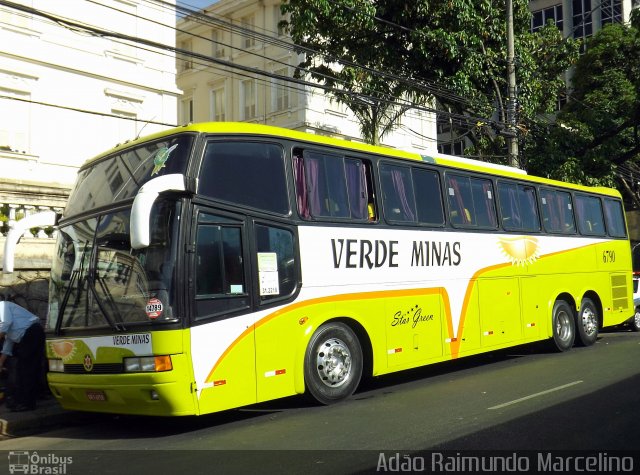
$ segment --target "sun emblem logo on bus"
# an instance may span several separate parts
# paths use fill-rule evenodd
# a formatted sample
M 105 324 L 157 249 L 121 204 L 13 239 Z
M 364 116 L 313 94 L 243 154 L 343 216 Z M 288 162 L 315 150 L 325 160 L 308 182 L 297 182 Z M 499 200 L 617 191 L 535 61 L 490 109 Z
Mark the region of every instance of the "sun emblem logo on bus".
M 54 355 L 58 356 L 60 358 L 65 361 L 67 361 L 72 357 L 75 352 L 75 342 L 70 340 L 55 340 L 50 343 L 50 347 Z
M 90 372 L 93 368 L 93 362 L 91 356 L 88 354 L 87 353 L 84 357 L 83 363 L 84 369 L 88 372 Z
M 498 244 L 506 258 L 514 265 L 521 265 L 532 264 L 540 257 L 538 239 L 530 236 L 521 236 L 523 237 L 505 238 L 507 237 L 498 239 Z

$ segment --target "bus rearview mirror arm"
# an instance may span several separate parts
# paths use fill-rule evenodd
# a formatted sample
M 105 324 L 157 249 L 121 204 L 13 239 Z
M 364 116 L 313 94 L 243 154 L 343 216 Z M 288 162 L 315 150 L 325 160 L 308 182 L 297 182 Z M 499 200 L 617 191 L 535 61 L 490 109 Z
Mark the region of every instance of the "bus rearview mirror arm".
M 173 191 L 181 192 L 188 191 L 192 192 L 195 191 L 196 185 L 195 180 L 189 179 L 181 174 L 170 174 L 157 177 L 149 181 L 142 186 L 138 192 L 134 200 L 131 213 L 130 224 L 131 247 L 134 249 L 141 249 L 149 246 L 150 242 L 150 219 L 151 209 L 155 201 L 162 192 Z

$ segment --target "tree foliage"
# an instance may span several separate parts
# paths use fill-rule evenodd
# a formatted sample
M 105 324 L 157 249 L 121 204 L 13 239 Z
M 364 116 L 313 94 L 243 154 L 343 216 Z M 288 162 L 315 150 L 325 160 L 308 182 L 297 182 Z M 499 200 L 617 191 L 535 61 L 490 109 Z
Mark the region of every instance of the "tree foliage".
M 530 152 L 535 158 L 532 164 L 535 173 L 576 182 L 611 186 L 622 184 L 623 189 L 631 190 L 631 183 L 621 183 L 619 169 L 624 167 L 628 179 L 633 172 L 640 177 L 640 133 L 640 42 L 639 17 L 635 16 L 631 25 L 612 24 L 604 27 L 586 44 L 586 52 L 579 58 L 572 76 L 572 91 L 568 101 L 554 121 L 539 129 L 539 135 L 545 135 L 547 140 L 539 140 Z
M 504 0 L 324 0 L 285 0 L 282 10 L 290 15 L 288 27 L 293 40 L 305 55 L 299 71 L 310 74 L 315 80 L 331 88 L 334 97 L 348 106 L 360 120 L 364 136 L 373 143 L 394 127 L 399 116 L 413 105 L 433 107 L 437 101 L 441 110 L 450 111 L 467 131 L 478 153 L 486 156 L 505 155 L 504 140 L 496 131 L 495 122 L 506 122 L 506 12 Z M 555 26 L 547 26 L 539 33 L 531 34 L 528 0 L 513 0 L 517 58 L 516 68 L 519 85 L 519 113 L 523 119 L 533 120 L 539 113 L 552 111 L 563 84 L 561 74 L 577 58 L 577 45 L 572 41 L 564 41 Z

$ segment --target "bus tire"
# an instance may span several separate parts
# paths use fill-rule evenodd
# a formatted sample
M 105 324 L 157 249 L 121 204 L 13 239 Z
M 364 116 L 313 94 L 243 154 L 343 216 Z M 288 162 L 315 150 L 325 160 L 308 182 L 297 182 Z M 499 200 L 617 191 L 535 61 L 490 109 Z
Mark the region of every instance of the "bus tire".
M 581 346 L 589 346 L 595 343 L 598 337 L 599 319 L 598 310 L 594 302 L 589 298 L 584 298 L 580 306 L 580 309 L 576 317 L 577 341 Z
M 572 347 L 575 340 L 575 323 L 574 312 L 571 306 L 564 300 L 558 300 L 554 303 L 552 318 L 552 324 L 553 336 L 552 340 L 554 349 L 560 352 L 569 351 Z
M 313 335 L 309 343 L 305 354 L 304 369 L 305 384 L 307 392 L 315 401 L 325 405 L 333 404 L 347 398 L 353 394 L 358 386 L 362 375 L 363 367 L 363 355 L 360 343 L 357 337 L 350 327 L 341 322 L 333 322 L 321 326 Z

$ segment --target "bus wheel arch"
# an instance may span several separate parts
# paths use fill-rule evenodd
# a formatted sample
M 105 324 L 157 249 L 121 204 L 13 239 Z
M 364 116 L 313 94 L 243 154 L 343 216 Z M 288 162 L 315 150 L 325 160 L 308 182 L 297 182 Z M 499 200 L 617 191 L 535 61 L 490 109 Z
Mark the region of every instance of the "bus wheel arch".
M 363 374 L 370 363 L 370 343 L 365 331 L 360 325 L 350 319 L 335 319 L 326 322 L 319 326 L 310 339 L 305 352 L 303 369 L 305 389 L 305 394 L 321 404 L 328 405 L 344 400 L 353 394 L 359 385 Z
M 567 351 L 571 349 L 575 341 L 576 327 L 575 306 L 572 298 L 559 296 L 554 303 L 552 313 L 552 336 L 551 341 L 555 350 L 561 352 Z
M 589 346 L 595 343 L 597 339 L 599 330 L 602 326 L 602 319 L 603 313 L 602 304 L 597 294 L 592 291 L 588 291 L 583 297 L 578 312 L 575 314 L 576 318 L 576 342 L 582 346 Z

